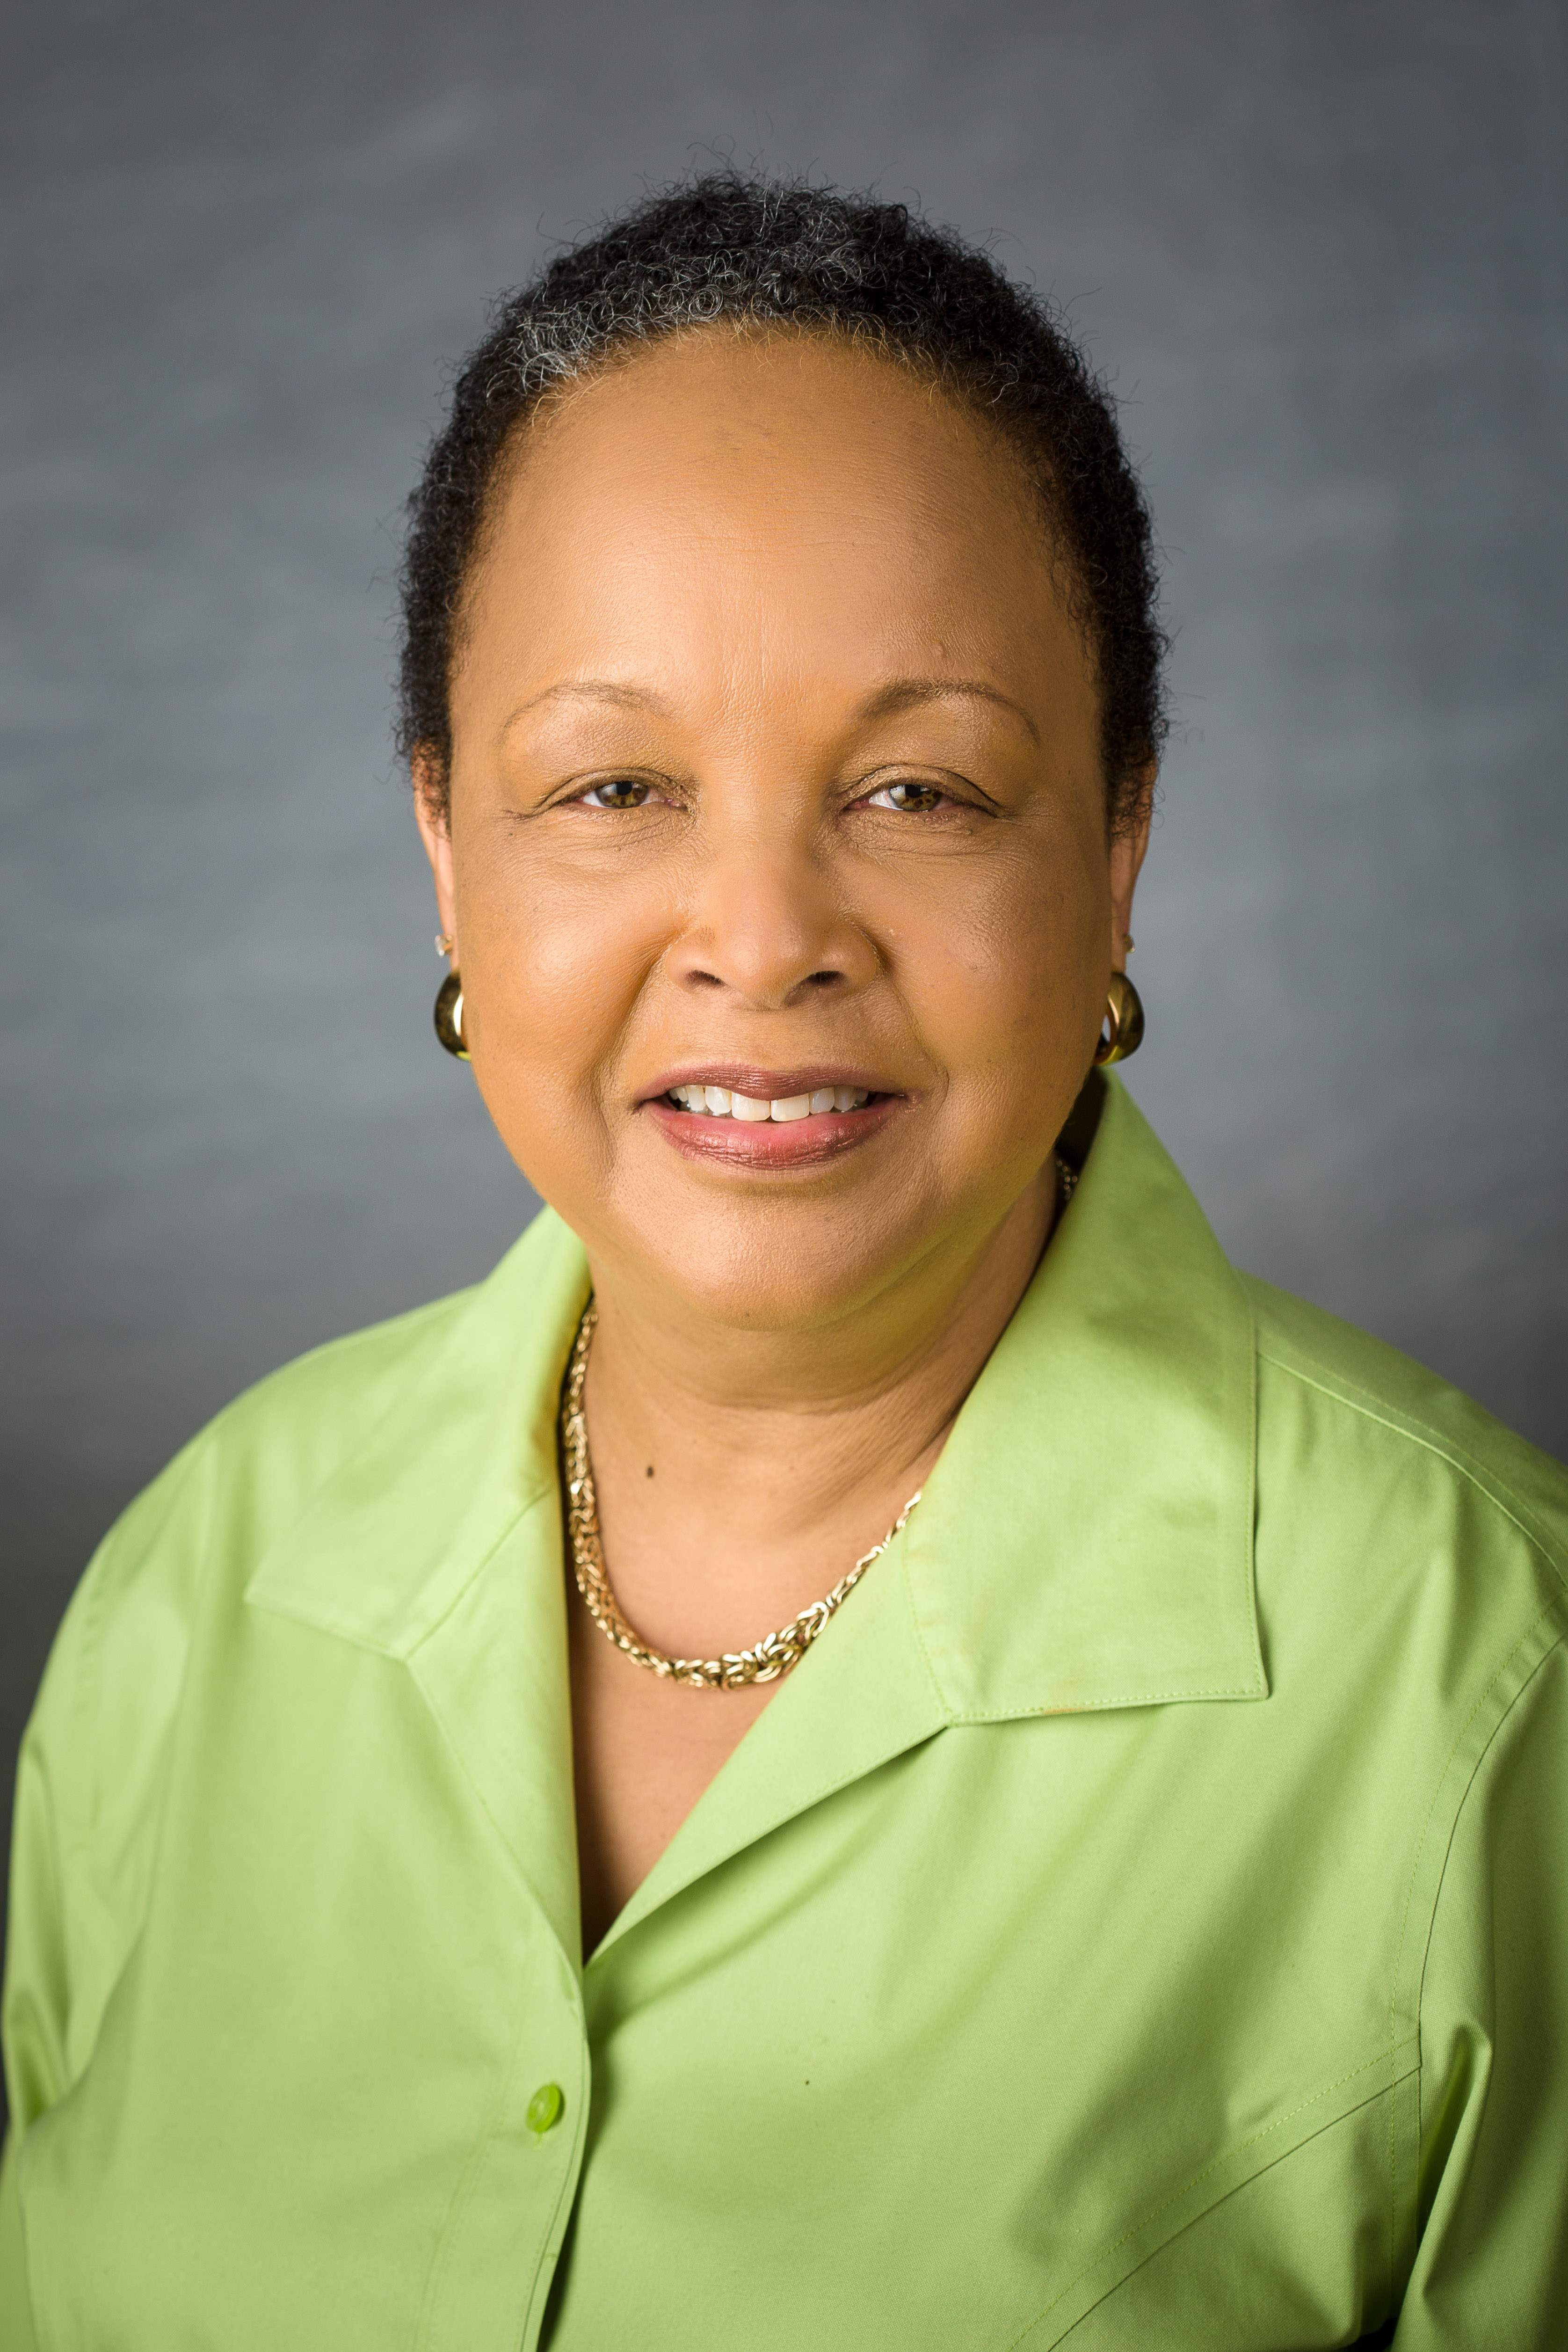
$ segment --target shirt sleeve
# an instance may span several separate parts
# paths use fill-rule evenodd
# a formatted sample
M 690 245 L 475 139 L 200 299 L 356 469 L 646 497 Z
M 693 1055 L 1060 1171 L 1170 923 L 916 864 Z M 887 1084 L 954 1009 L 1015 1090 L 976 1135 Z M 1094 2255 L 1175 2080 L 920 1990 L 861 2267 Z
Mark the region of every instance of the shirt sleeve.
M 5 2077 L 13 2137 L 19 2139 L 35 2120 L 59 2099 L 69 2085 L 66 2052 L 68 2004 L 62 1839 L 48 1756 L 50 1718 L 58 1712 L 68 1674 L 67 1636 L 61 1633 L 19 1755 L 16 1775 L 3 2017 Z
M 85 2063 L 141 1917 L 157 1819 L 156 1793 L 185 1651 L 189 1595 L 202 1556 L 193 1533 L 170 1541 L 171 1523 L 204 1454 L 199 1440 L 131 1507 L 100 1547 L 70 1602 L 51 1652 L 17 1761 L 4 1988 L 0 2021 L 10 2122 L 0 2189 L 0 2352 L 32 2352 L 18 2177 L 26 2134 L 67 2094 Z M 113 1672 L 99 1673 L 106 1648 L 113 1656 Z
M 1481 1761 L 1458 1815 L 1434 1917 L 1421 2001 L 1422 2084 L 1421 2228 L 1416 2257 L 1394 2338 L 1396 2352 L 1542 2352 L 1568 2344 L 1568 1654 L 1559 1641 L 1516 1699 Z
M 52 1666 L 18 1761 L 13 1846 L 4 2011 L 5 2074 L 11 2120 L 0 2168 L 0 2352 L 35 2352 L 16 2175 L 18 2144 L 27 2129 L 68 2088 L 65 2051 L 68 2004 L 60 1867 L 61 1858 L 48 1776 L 37 1730 L 48 1696 L 57 1696 L 64 1669 Z
M 8 2137 L 0 2156 L 0 2352 L 37 2352 L 27 2287 L 20 2212 L 16 2195 L 14 2140 Z

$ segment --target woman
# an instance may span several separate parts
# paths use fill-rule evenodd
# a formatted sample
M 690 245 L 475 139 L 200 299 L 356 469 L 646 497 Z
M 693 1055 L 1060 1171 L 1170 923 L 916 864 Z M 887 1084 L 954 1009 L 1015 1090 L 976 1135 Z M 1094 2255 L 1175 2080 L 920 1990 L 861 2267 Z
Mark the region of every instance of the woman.
M 1564 1833 L 1564 1475 L 1407 1361 L 1232 1269 L 1107 1063 L 1136 1045 L 1143 1017 L 1124 969 L 1161 728 L 1147 520 L 1104 400 L 1056 324 L 983 259 L 887 207 L 721 177 L 653 201 L 512 300 L 467 368 L 413 508 L 403 724 L 451 970 L 437 1016 L 548 1210 L 479 1288 L 319 1352 L 244 1398 L 178 1460 L 111 1534 L 66 1621 L 23 1754 L 5 2030 L 13 2120 L 0 2238 L 8 2345 L 581 2352 L 1088 2347 L 1534 2347 L 1567 2341 Z

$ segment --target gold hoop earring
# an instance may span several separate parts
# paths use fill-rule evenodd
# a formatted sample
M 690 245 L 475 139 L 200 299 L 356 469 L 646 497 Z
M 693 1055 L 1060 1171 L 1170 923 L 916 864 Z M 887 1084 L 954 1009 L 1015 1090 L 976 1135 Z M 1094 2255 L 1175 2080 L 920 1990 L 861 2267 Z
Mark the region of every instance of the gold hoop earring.
M 1124 972 L 1113 971 L 1109 981 L 1106 1016 L 1110 1034 L 1101 1034 L 1093 1058 L 1096 1066 L 1103 1066 L 1130 1057 L 1143 1042 L 1145 1025 L 1144 1008 L 1136 988 Z
M 434 1017 L 435 1033 L 442 1046 L 455 1058 L 470 1059 L 464 1027 L 464 994 L 460 973 L 452 970 L 442 982 L 434 1002 Z

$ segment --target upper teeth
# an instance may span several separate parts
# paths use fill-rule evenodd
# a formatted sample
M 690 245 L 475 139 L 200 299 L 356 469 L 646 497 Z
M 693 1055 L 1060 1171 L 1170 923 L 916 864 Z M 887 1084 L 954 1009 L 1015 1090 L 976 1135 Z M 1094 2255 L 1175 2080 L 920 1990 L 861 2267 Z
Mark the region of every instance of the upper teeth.
M 869 1091 L 844 1087 L 821 1087 L 811 1092 L 773 1100 L 750 1097 L 733 1090 L 711 1085 L 682 1085 L 670 1089 L 671 1097 L 690 1111 L 751 1121 L 789 1121 L 830 1111 L 847 1112 L 862 1107 L 870 1100 Z

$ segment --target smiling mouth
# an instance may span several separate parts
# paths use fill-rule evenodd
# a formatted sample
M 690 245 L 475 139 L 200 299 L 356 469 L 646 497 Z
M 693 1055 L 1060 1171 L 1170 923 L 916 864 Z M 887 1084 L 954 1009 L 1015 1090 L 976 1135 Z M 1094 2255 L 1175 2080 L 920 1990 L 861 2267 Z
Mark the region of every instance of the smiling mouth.
M 721 1086 L 695 1083 L 674 1087 L 661 1098 L 674 1109 L 706 1118 L 731 1120 L 753 1124 L 787 1124 L 825 1115 L 852 1116 L 887 1097 L 874 1096 L 870 1090 L 842 1086 L 821 1087 L 776 1099 L 754 1097 Z

